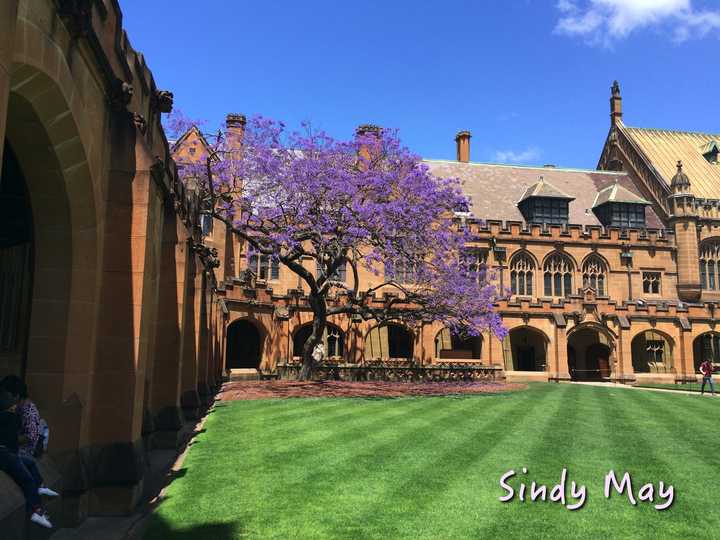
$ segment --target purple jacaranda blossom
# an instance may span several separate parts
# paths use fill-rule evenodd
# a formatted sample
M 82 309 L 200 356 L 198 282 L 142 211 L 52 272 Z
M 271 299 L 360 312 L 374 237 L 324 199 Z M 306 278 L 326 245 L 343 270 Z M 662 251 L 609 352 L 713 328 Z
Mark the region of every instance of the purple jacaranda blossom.
M 367 320 L 402 321 L 412 325 L 438 320 L 458 335 L 473 336 L 490 328 L 500 339 L 507 333 L 493 307 L 498 295 L 493 278 L 484 268 L 476 268 L 466 256 L 471 238 L 455 211 L 471 207 L 457 179 L 436 178 L 422 161 L 403 146 L 395 130 L 373 128 L 361 131 L 349 141 L 339 141 L 305 123 L 300 131 L 289 132 L 282 123 L 258 116 L 248 121 L 241 137 L 227 131 L 205 137 L 210 150 L 200 159 L 184 164 L 180 171 L 184 182 L 198 191 L 205 208 L 247 242 L 251 253 L 269 255 L 300 277 L 314 316 L 312 334 L 304 346 L 302 378 L 311 377 L 314 367 L 312 351 L 321 340 L 329 318 L 352 315 Z M 358 270 L 368 271 L 373 285 L 358 281 Z M 188 122 L 182 116 L 173 126 L 187 129 Z M 339 279 L 342 266 L 346 268 L 346 280 Z M 302 262 L 312 258 L 312 271 Z

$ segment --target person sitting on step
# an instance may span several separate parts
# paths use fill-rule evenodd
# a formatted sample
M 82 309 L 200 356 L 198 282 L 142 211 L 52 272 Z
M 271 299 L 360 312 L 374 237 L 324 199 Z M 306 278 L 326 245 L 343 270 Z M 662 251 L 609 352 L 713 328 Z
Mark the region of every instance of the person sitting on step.
M 30 521 L 46 528 L 52 528 L 52 524 L 41 503 L 40 495 L 58 496 L 52 489 L 41 493 L 42 485 L 42 479 L 34 459 L 19 453 L 19 434 L 21 427 L 21 421 L 16 412 L 16 399 L 9 393 L 0 389 L 0 470 L 8 474 L 22 490 L 25 498 L 26 508 L 31 514 Z

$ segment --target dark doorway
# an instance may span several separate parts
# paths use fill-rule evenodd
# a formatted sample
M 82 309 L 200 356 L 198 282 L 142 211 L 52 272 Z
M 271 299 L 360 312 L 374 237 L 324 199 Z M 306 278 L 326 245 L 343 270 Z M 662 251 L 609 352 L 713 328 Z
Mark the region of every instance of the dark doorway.
M 403 327 L 399 325 L 389 324 L 388 327 L 388 337 L 390 358 L 412 358 L 412 338 L 409 332 Z
M 17 160 L 9 144 L 5 144 L 3 158 L 0 185 L 0 374 L 7 371 L 23 376 L 27 362 L 27 345 L 29 328 L 33 266 L 33 225 L 30 201 L 25 180 Z
M 503 353 L 505 364 L 505 369 L 517 371 L 546 371 L 547 339 L 545 335 L 540 331 L 530 326 L 523 326 L 511 330 L 508 336 L 503 339 Z
M 612 370 L 611 361 L 612 348 L 609 343 L 609 339 L 605 334 L 594 328 L 589 327 L 576 330 L 568 339 L 568 369 L 573 380 L 597 381 L 605 381 L 610 379 Z
M 260 365 L 261 355 L 261 336 L 255 325 L 246 320 L 239 320 L 229 324 L 227 332 L 227 369 L 258 369 Z

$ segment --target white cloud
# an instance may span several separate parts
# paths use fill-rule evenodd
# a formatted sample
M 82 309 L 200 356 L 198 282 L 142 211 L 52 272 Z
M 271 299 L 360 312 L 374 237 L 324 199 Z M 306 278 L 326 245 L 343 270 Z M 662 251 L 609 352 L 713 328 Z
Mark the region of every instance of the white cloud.
M 661 27 L 667 29 L 675 41 L 683 41 L 693 37 L 703 37 L 712 31 L 720 29 L 720 11 L 700 10 L 693 9 L 692 0 L 560 0 L 555 4 L 560 16 L 555 29 L 555 33 L 583 37 L 589 44 L 609 46 L 615 41 L 625 38 L 635 31 L 647 27 Z
M 505 150 L 497 151 L 495 155 L 495 161 L 502 163 L 525 163 L 537 160 L 542 155 L 538 147 L 530 147 L 521 151 Z

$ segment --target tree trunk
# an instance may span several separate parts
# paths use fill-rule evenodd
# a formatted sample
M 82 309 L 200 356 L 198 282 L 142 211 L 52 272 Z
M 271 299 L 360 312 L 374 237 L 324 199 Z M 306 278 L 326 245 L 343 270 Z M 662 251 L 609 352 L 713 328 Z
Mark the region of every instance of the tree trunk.
M 326 328 L 327 318 L 327 308 L 324 297 L 312 294 L 309 297 L 309 302 L 314 314 L 312 333 L 304 345 L 302 354 L 303 360 L 303 364 L 299 376 L 299 380 L 311 380 L 314 374 L 316 366 L 315 360 L 312 355 L 316 345 L 322 342 L 322 338 Z

